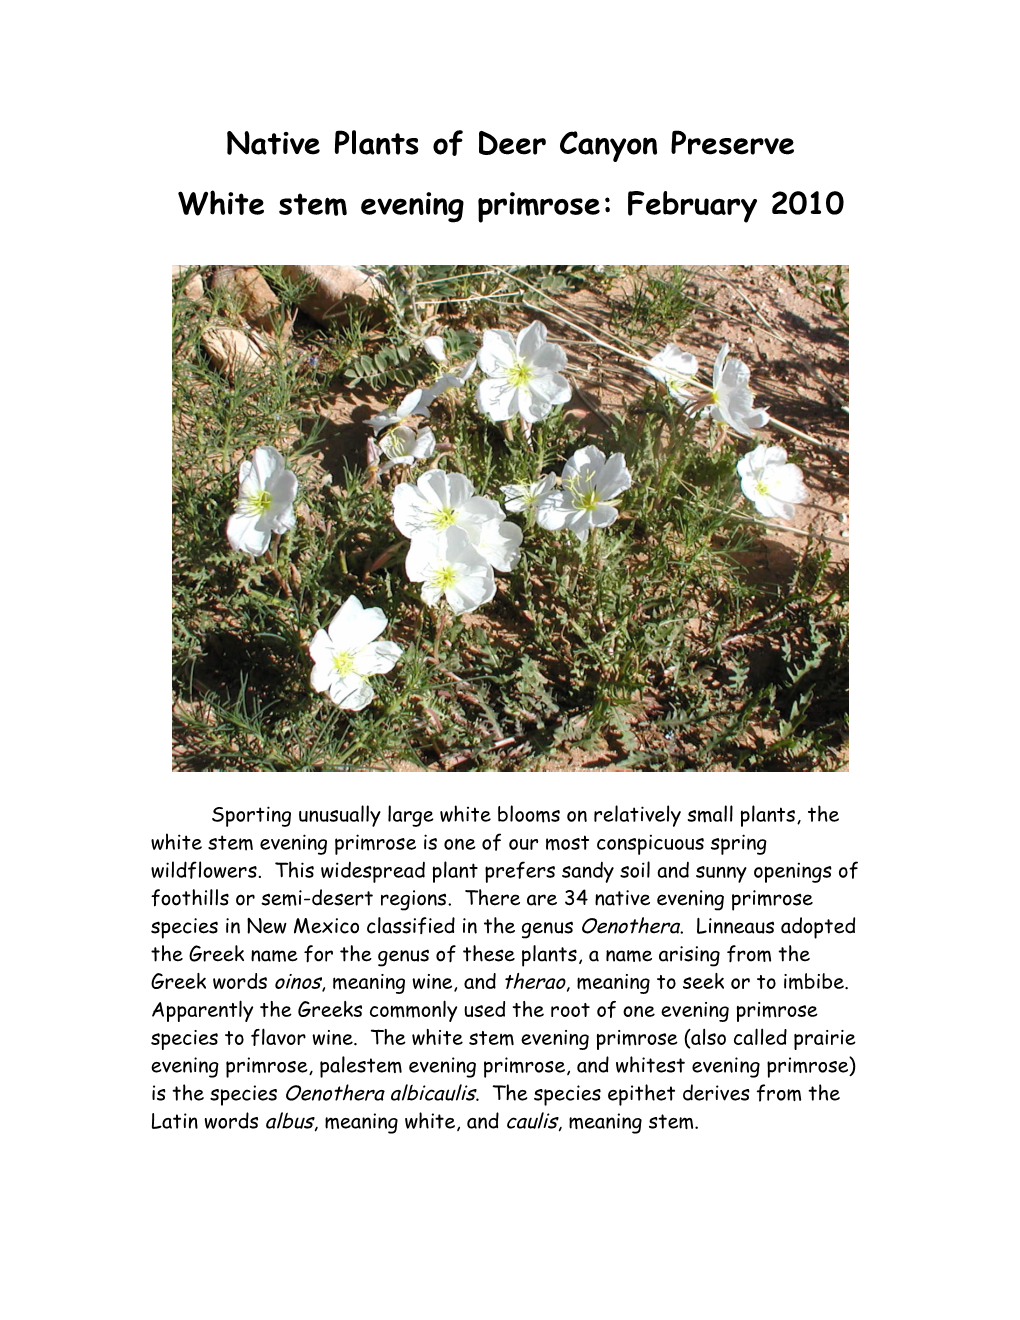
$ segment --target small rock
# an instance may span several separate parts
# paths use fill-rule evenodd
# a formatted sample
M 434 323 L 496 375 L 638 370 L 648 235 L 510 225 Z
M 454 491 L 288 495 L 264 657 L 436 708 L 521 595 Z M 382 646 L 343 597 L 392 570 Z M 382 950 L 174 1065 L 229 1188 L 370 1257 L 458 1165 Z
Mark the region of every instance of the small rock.
M 339 314 L 346 306 L 356 302 L 366 306 L 379 300 L 386 293 L 382 283 L 376 278 L 353 266 L 339 265 L 292 265 L 281 268 L 285 276 L 296 281 L 312 282 L 312 289 L 299 304 L 306 313 L 322 323 Z
M 205 292 L 201 276 L 197 270 L 183 287 L 183 294 L 194 301 L 201 301 Z M 172 265 L 172 278 L 175 282 L 189 267 L 185 265 Z
M 250 266 L 219 266 L 212 277 L 212 288 L 228 290 L 233 298 L 240 313 L 249 323 L 274 335 L 278 333 L 286 340 L 290 337 L 292 329 L 290 321 L 286 316 L 277 297 L 256 267 Z
M 260 370 L 265 364 L 258 348 L 242 331 L 222 323 L 209 325 L 202 335 L 202 343 L 215 366 L 233 380 L 239 370 Z

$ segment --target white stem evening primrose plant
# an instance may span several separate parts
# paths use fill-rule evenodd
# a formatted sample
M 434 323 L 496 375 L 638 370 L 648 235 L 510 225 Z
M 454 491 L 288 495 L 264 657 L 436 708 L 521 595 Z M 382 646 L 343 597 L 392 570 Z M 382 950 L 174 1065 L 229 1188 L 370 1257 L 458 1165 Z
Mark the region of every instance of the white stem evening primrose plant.
M 547 495 L 556 487 L 556 477 L 552 474 L 544 475 L 538 482 L 523 484 L 508 484 L 501 487 L 505 500 L 505 505 L 508 512 L 524 512 L 531 514 Z
M 472 545 L 493 568 L 502 572 L 510 572 L 520 559 L 523 530 L 513 521 L 495 518 L 483 524 L 467 524 L 465 530 Z
M 502 508 L 497 502 L 474 494 L 474 487 L 468 477 L 435 469 L 422 474 L 417 483 L 401 482 L 392 493 L 393 519 L 400 533 L 411 538 L 439 533 L 452 527 L 465 528 L 472 523 L 479 526 L 494 519 L 502 519 Z
M 433 402 L 443 394 L 452 389 L 462 387 L 473 374 L 477 366 L 477 355 L 461 366 L 456 368 L 451 372 L 446 372 L 440 375 L 434 384 L 427 391 L 429 403 Z
M 667 344 L 661 352 L 655 355 L 644 369 L 655 378 L 665 384 L 671 396 L 680 402 L 686 404 L 691 402 L 700 391 L 696 381 L 698 366 L 697 358 L 692 354 L 683 352 L 674 344 Z
M 729 344 L 724 342 L 717 355 L 713 369 L 713 384 L 708 396 L 709 412 L 713 420 L 723 423 L 741 435 L 752 437 L 754 432 L 766 426 L 770 420 L 767 411 L 760 409 L 755 409 L 753 395 L 749 387 L 749 368 L 740 360 L 727 358 Z
M 416 432 L 409 426 L 397 426 L 379 444 L 379 449 L 386 455 L 387 461 L 378 468 L 381 475 L 398 465 L 410 465 L 417 461 L 430 458 L 435 450 L 436 443 L 434 433 L 427 426 Z
M 575 452 L 563 469 L 560 487 L 546 495 L 536 509 L 538 525 L 549 530 L 567 529 L 574 533 L 583 544 L 592 530 L 609 526 L 618 518 L 618 511 L 613 502 L 632 484 L 623 454 L 612 454 L 608 460 L 596 446 L 588 446 Z
M 795 514 L 794 505 L 805 502 L 808 496 L 800 468 L 788 462 L 786 450 L 781 447 L 759 444 L 755 449 L 741 458 L 736 466 L 743 493 L 763 516 L 791 520 Z
M 386 617 L 378 607 L 364 608 L 357 597 L 351 596 L 343 604 L 326 630 L 318 630 L 308 648 L 314 664 L 310 682 L 314 690 L 327 693 L 341 709 L 356 711 L 366 708 L 376 694 L 368 681 L 368 676 L 390 672 L 402 653 L 402 648 L 394 642 L 376 640 L 388 624 Z
M 272 534 L 281 534 L 293 528 L 296 522 L 293 506 L 299 484 L 294 473 L 286 468 L 285 461 L 275 448 L 260 445 L 255 451 L 252 460 L 242 461 L 239 471 L 239 494 L 234 513 L 227 521 L 226 532 L 229 543 L 234 550 L 256 557 L 267 552 Z
M 495 595 L 495 581 L 492 567 L 472 545 L 465 531 L 459 527 L 450 527 L 433 536 L 413 537 L 405 562 L 405 570 L 410 581 L 422 582 L 422 597 L 426 604 L 435 607 L 445 598 L 452 611 L 459 615 L 488 603 Z
M 478 386 L 476 398 L 478 407 L 494 421 L 506 421 L 518 414 L 527 425 L 546 418 L 554 406 L 565 403 L 571 398 L 571 385 L 559 372 L 566 364 L 566 355 L 561 346 L 547 343 L 545 326 L 536 320 L 514 338 L 505 330 L 485 330 L 477 363 L 486 377 Z
M 413 416 L 429 417 L 431 405 L 442 395 L 452 389 L 462 387 L 474 372 L 478 358 L 474 358 L 452 372 L 443 373 L 430 387 L 422 387 L 408 393 L 399 404 L 392 409 L 370 417 L 368 421 L 376 435 L 387 428 L 398 424 Z
M 432 335 L 424 338 L 421 345 L 430 358 L 442 365 L 446 364 L 447 358 L 444 341 L 442 335 Z
M 371 417 L 368 422 L 372 427 L 375 435 L 389 427 L 405 421 L 408 417 L 417 416 L 428 417 L 431 403 L 435 397 L 430 390 L 419 388 L 407 394 L 393 410 L 380 413 Z

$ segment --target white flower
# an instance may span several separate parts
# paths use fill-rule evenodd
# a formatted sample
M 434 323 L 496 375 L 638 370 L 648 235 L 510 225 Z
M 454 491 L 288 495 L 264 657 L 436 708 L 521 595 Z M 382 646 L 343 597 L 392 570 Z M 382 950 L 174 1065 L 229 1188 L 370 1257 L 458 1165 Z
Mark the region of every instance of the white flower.
M 308 648 L 314 664 L 310 682 L 314 690 L 328 693 L 331 699 L 343 709 L 359 711 L 369 704 L 375 694 L 366 676 L 389 672 L 402 653 L 402 648 L 393 642 L 376 640 L 388 622 L 379 607 L 363 608 L 359 600 L 353 595 L 344 602 L 326 631 L 318 630 Z
M 743 493 L 763 516 L 791 520 L 794 515 L 794 505 L 806 501 L 807 493 L 799 467 L 787 461 L 786 451 L 782 447 L 759 444 L 756 449 L 743 456 L 736 465 Z
M 495 582 L 492 568 L 471 544 L 465 531 L 459 527 L 450 527 L 433 536 L 413 537 L 405 562 L 408 579 L 422 583 L 422 598 L 429 606 L 436 606 L 444 596 L 455 614 L 461 614 L 485 604 L 495 595 Z
M 462 387 L 474 372 L 477 367 L 477 355 L 462 366 L 454 368 L 452 372 L 443 373 L 426 393 L 428 402 L 432 402 L 450 389 Z
M 424 473 L 416 483 L 402 482 L 392 491 L 393 517 L 397 528 L 403 535 L 415 538 L 424 534 L 435 534 L 452 527 L 464 528 L 471 524 L 479 525 L 502 516 L 502 509 L 496 501 L 474 495 L 474 488 L 469 479 L 458 473 L 449 473 L 436 469 Z
M 546 495 L 536 510 L 537 522 L 548 530 L 570 529 L 583 544 L 592 529 L 611 526 L 619 514 L 611 502 L 632 484 L 622 453 L 613 454 L 608 460 L 597 447 L 589 446 L 575 452 L 563 469 L 560 488 Z
M 522 529 L 512 521 L 495 518 L 481 524 L 469 523 L 464 528 L 472 545 L 493 568 L 503 572 L 509 572 L 515 567 L 520 557 L 523 534 Z
M 386 456 L 388 461 L 379 468 L 380 475 L 399 465 L 409 465 L 421 459 L 429 459 L 435 451 L 435 438 L 431 429 L 426 427 L 417 432 L 406 426 L 394 427 L 378 447 Z
M 239 471 L 239 494 L 234 513 L 227 521 L 226 534 L 232 548 L 255 557 L 265 553 L 273 533 L 282 533 L 294 527 L 296 520 L 292 505 L 299 485 L 295 474 L 287 468 L 281 455 L 273 447 L 261 446 L 255 450 L 252 460 L 242 461 Z
M 435 397 L 432 392 L 424 389 L 417 389 L 407 394 L 394 410 L 372 416 L 368 421 L 376 435 L 388 427 L 404 421 L 407 417 L 417 415 L 429 417 L 429 406 Z
M 569 401 L 572 386 L 557 371 L 566 365 L 566 354 L 560 346 L 547 343 L 545 326 L 536 320 L 518 335 L 516 342 L 507 331 L 486 329 L 478 356 L 478 365 L 487 378 L 478 385 L 477 406 L 495 421 L 504 421 L 519 413 L 525 423 L 532 423 L 547 417 L 553 406 Z
M 450 389 L 463 386 L 475 369 L 477 357 L 450 373 L 443 373 L 432 386 L 411 391 L 392 411 L 385 411 L 370 417 L 368 421 L 376 435 L 386 428 L 402 422 L 412 416 L 429 417 L 431 404 L 439 397 Z
M 443 337 L 440 335 L 434 335 L 423 338 L 422 345 L 425 351 L 433 360 L 441 364 L 445 364 L 447 360 L 446 352 Z
M 658 380 L 666 384 L 668 391 L 674 398 L 683 403 L 690 402 L 698 391 L 696 379 L 698 367 L 697 358 L 691 354 L 682 352 L 673 343 L 669 344 L 646 364 L 645 370 Z M 695 393 L 690 392 L 692 384 L 695 388 Z
M 550 474 L 543 476 L 538 482 L 516 485 L 503 485 L 501 489 L 504 495 L 507 512 L 530 512 L 555 488 L 556 477 Z
M 755 410 L 753 396 L 749 388 L 749 368 L 742 362 L 733 358 L 726 362 L 729 345 L 725 342 L 720 349 L 714 364 L 712 389 L 709 393 L 710 414 L 713 419 L 725 424 L 741 435 L 752 437 L 754 431 L 762 428 L 768 424 L 770 415 L 764 410 Z

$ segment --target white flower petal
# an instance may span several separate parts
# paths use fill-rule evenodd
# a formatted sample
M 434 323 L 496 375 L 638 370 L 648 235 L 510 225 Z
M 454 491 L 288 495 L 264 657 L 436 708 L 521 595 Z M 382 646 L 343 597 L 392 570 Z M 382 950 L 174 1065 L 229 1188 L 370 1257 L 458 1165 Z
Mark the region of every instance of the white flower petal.
M 574 511 L 568 520 L 566 526 L 579 540 L 583 544 L 587 541 L 591 526 L 591 520 L 587 511 L 581 512 Z
M 335 652 L 327 632 L 320 628 L 314 636 L 308 648 L 311 658 L 316 664 L 327 661 Z
M 261 520 L 258 515 L 244 515 L 235 513 L 228 519 L 226 531 L 228 542 L 234 550 L 257 557 L 265 553 L 270 543 L 271 533 L 267 530 L 261 530 L 259 524 Z
M 430 404 L 443 394 L 451 389 L 459 387 L 464 383 L 458 374 L 444 373 L 439 377 L 435 383 L 424 392 L 423 398 L 426 403 Z
M 615 522 L 618 516 L 618 511 L 614 506 L 600 502 L 590 512 L 591 525 L 596 528 L 604 528 Z
M 393 489 L 391 496 L 394 523 L 402 535 L 412 537 L 430 527 L 436 506 L 424 498 L 416 484 L 409 482 L 402 482 Z
M 605 464 L 605 457 L 602 451 L 595 446 L 588 446 L 575 451 L 564 467 L 563 482 L 565 486 L 569 468 L 570 477 L 579 476 L 588 472 L 597 473 L 601 471 Z
M 723 365 L 727 356 L 729 348 L 728 342 L 724 342 L 721 346 L 717 354 L 713 367 L 713 389 L 718 389 L 722 380 Z
M 354 672 L 363 675 L 367 675 L 387 673 L 393 668 L 403 651 L 402 647 L 392 641 L 373 641 L 357 652 L 354 657 Z
M 508 332 L 501 330 L 488 329 L 484 332 L 481 346 L 477 357 L 478 365 L 486 375 L 493 375 L 498 371 L 512 366 L 515 360 L 515 342 Z
M 475 496 L 463 503 L 457 510 L 457 519 L 455 525 L 463 527 L 470 533 L 469 525 L 482 525 L 493 520 L 502 520 L 503 511 L 499 503 L 486 497 Z
M 350 652 L 356 652 L 375 640 L 387 627 L 387 618 L 379 607 L 363 608 L 357 598 L 352 596 L 346 602 L 330 627 L 329 633 L 337 649 Z
M 434 433 L 431 428 L 425 427 L 418 431 L 413 452 L 415 459 L 427 459 L 433 456 L 436 446 L 436 441 Z
M 536 382 L 532 381 L 528 386 L 521 386 L 517 391 L 517 404 L 520 415 L 526 422 L 532 423 L 542 420 L 549 415 L 552 405 L 534 392 L 533 387 Z
M 337 675 L 336 680 L 330 687 L 330 695 L 333 701 L 344 710 L 361 711 L 371 702 L 375 694 L 371 686 L 359 675 L 353 672 L 343 676 Z
M 546 343 L 531 357 L 531 365 L 539 372 L 543 374 L 557 373 L 567 365 L 567 356 L 565 350 L 558 344 Z
M 740 360 L 731 358 L 726 362 L 722 372 L 722 383 L 725 388 L 745 388 L 749 385 L 750 375 L 749 369 L 745 363 Z
M 254 451 L 252 466 L 252 472 L 263 489 L 269 488 L 271 481 L 279 472 L 283 465 L 283 460 L 279 454 L 273 447 L 261 446 Z
M 672 388 L 679 388 L 682 382 L 697 375 L 698 366 L 697 358 L 691 354 L 683 352 L 673 343 L 666 345 L 662 351 L 654 356 L 645 366 L 645 370 L 654 377 Z
M 536 507 L 536 519 L 539 525 L 548 530 L 560 530 L 566 525 L 568 520 L 574 513 L 573 506 L 567 502 L 566 492 L 561 489 L 550 492 Z
M 409 581 L 425 581 L 432 567 L 437 561 L 438 550 L 436 544 L 437 536 L 420 535 L 411 537 L 411 543 L 405 558 L 405 571 Z
M 632 480 L 622 453 L 615 453 L 609 457 L 597 478 L 595 488 L 600 500 L 609 500 L 613 499 L 631 486 Z
M 314 664 L 311 675 L 311 685 L 314 690 L 319 692 L 328 691 L 336 675 L 336 671 L 333 665 L 331 652 L 329 657 Z
M 503 572 L 512 571 L 519 559 L 523 533 L 519 526 L 511 521 L 498 517 L 465 528 L 474 547 L 493 568 Z
M 446 589 L 446 598 L 455 614 L 461 614 L 477 608 L 489 602 L 495 594 L 495 583 L 492 568 L 487 564 L 482 567 L 471 567 L 462 574 L 453 585 Z
M 547 339 L 547 331 L 544 324 L 536 320 L 531 323 L 519 333 L 516 345 L 517 356 L 530 363 L 534 361 L 535 356 L 545 347 Z
M 572 388 L 567 380 L 563 376 L 553 373 L 542 373 L 537 375 L 529 382 L 528 389 L 544 403 L 551 406 L 565 403 L 571 398 Z
M 503 378 L 492 376 L 480 381 L 476 393 L 476 402 L 480 411 L 486 414 L 494 421 L 505 421 L 518 413 L 518 391 Z

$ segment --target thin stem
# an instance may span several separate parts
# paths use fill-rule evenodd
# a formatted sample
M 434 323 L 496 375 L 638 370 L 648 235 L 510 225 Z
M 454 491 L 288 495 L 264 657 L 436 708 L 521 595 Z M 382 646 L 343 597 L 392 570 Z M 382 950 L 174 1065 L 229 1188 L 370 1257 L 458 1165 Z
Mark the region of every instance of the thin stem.
M 770 416 L 770 425 L 783 432 L 792 435 L 829 453 L 841 457 L 847 457 L 847 452 L 821 441 Z
M 732 517 L 740 521 L 765 527 L 771 530 L 822 540 L 847 547 L 849 547 L 849 539 L 834 537 L 813 531 L 805 530 L 744 515 L 716 506 L 708 506 L 716 511 Z

